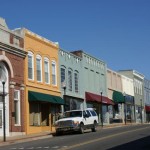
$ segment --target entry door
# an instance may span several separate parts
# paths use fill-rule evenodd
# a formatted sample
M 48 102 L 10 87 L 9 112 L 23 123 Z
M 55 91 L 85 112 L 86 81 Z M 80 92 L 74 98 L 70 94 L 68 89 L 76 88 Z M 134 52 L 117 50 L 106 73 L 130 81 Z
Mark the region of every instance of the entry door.
M 45 126 L 49 126 L 49 104 L 45 103 L 44 103 L 42 104 L 41 105 L 41 109 L 42 121 L 42 125 Z

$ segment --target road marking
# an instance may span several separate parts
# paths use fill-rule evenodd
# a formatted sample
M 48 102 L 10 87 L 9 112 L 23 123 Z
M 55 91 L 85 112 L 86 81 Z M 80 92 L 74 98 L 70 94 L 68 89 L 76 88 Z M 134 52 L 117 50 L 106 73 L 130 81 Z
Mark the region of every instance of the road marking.
M 77 144 L 71 145 L 73 146 L 67 146 L 69 147 L 58 149 L 61 150 L 67 150 L 81 146 L 96 142 L 106 139 L 110 138 L 124 134 L 133 132 L 142 130 L 150 127 L 145 127 L 143 128 L 138 129 L 127 131 L 126 131 L 115 134 L 103 137 L 91 140 Z
M 55 146 L 51 148 L 58 149 L 59 147 L 59 146 Z

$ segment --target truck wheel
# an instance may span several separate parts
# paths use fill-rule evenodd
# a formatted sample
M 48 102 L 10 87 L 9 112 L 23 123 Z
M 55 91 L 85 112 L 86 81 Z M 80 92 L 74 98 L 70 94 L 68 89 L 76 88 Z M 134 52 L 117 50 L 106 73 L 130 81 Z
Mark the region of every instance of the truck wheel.
M 62 132 L 60 131 L 56 131 L 56 136 L 62 135 Z
M 84 124 L 82 123 L 81 122 L 79 131 L 82 135 L 84 132 Z
M 97 128 L 97 122 L 95 120 L 92 128 L 91 127 L 92 132 L 96 132 Z

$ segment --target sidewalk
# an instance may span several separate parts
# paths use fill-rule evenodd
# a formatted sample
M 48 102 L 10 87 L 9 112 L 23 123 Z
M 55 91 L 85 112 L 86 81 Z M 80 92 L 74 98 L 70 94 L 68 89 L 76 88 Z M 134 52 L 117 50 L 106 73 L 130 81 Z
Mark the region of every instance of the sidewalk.
M 52 138 L 55 133 L 56 132 L 41 132 L 43 133 L 34 134 L 24 135 L 14 136 L 6 137 L 6 142 L 3 142 L 3 137 L 0 137 L 0 146 L 2 146 L 15 143 L 27 142 L 33 140 L 31 141 L 35 140 L 47 138 Z M 132 125 L 130 126 L 134 125 L 138 125 L 139 124 L 130 123 L 126 124 L 126 125 L 122 123 L 113 123 L 115 124 L 103 125 L 103 129 L 112 128 L 126 126 Z M 98 130 L 102 129 L 102 126 L 99 125 L 98 128 Z

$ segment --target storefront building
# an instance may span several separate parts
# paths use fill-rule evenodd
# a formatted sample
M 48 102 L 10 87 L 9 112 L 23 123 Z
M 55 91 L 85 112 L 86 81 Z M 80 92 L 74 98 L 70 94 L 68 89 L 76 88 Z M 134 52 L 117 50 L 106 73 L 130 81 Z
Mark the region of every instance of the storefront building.
M 126 123 L 131 123 L 135 122 L 135 109 L 134 96 L 134 92 L 133 79 L 131 79 L 123 75 L 121 75 L 122 81 L 122 89 L 124 94 L 123 94 L 125 98 L 125 103 L 124 101 L 125 105 L 125 111 L 124 109 L 126 117 L 125 120 L 126 118 Z
M 144 95 L 145 109 L 146 117 L 145 115 L 145 120 L 148 124 L 150 121 L 150 80 L 149 80 L 145 78 L 144 81 Z
M 61 105 L 63 105 L 64 101 L 61 97 L 60 86 L 59 82 L 58 51 L 59 47 L 57 43 L 52 42 L 26 29 L 19 29 L 15 32 L 20 32 L 24 37 L 24 39 L 25 49 L 28 54 L 25 60 L 25 82 L 26 88 L 25 92 L 26 98 L 26 132 L 27 134 L 34 133 L 38 133 L 44 131 L 51 131 L 55 129 L 54 124 L 58 114 L 61 109 Z
M 5 130 L 6 136 L 8 136 L 21 135 L 25 133 L 25 128 L 24 124 L 25 118 L 24 114 L 25 110 L 24 106 L 25 102 L 24 95 L 24 60 L 26 56 L 26 52 L 24 50 L 24 46 L 23 37 L 20 35 L 10 30 L 7 25 L 4 19 L 0 17 L 0 136 L 3 136 L 3 130 Z M 4 100 L 5 102 L 5 114 L 3 108 Z M 5 121 L 5 125 L 4 127 L 4 123 Z
M 84 85 L 82 83 L 83 78 L 82 73 L 82 59 L 79 57 L 73 54 L 62 49 L 60 49 L 59 52 L 59 61 L 60 77 L 61 91 L 63 98 L 64 96 L 65 103 L 64 107 L 61 112 L 69 110 L 84 109 L 84 96 L 83 89 Z
M 99 122 L 100 124 L 104 123 L 105 124 L 109 124 L 109 116 L 108 114 L 109 110 L 109 106 L 113 104 L 112 100 L 107 97 L 107 87 L 106 72 L 106 68 L 107 66 L 105 62 L 94 57 L 86 53 L 81 50 L 72 52 L 74 54 L 78 56 L 82 59 L 82 74 L 83 78 L 82 82 L 83 88 L 84 98 L 86 102 L 86 107 L 90 107 L 95 108 L 97 113 L 98 113 L 99 118 Z
M 138 123 L 143 123 L 144 121 L 145 115 L 144 117 L 145 113 L 145 109 L 144 94 L 144 75 L 143 75 L 140 73 L 134 70 L 122 70 L 120 71 L 119 72 L 119 73 L 132 79 L 133 79 L 134 93 L 134 97 L 135 113 L 135 122 Z
M 109 112 L 110 118 L 110 123 L 124 123 L 125 119 L 124 109 L 124 105 L 125 99 L 122 91 L 123 91 L 122 83 L 122 79 L 120 74 L 110 69 L 107 69 L 107 81 L 108 93 L 108 97 L 113 100 L 114 104 L 115 105 L 111 107 Z

